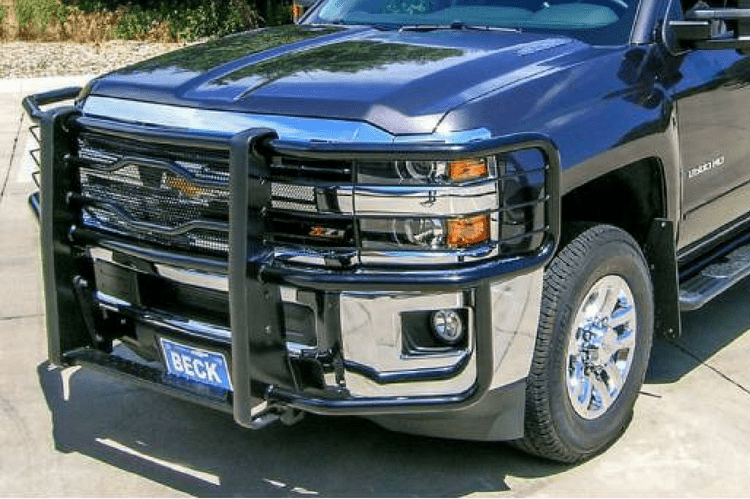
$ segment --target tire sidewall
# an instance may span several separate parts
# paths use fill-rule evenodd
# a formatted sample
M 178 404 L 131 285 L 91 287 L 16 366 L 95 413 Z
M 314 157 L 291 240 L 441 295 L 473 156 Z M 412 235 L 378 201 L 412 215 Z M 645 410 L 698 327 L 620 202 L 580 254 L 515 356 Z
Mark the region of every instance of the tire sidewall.
M 605 240 L 595 239 L 581 266 L 576 270 L 574 278 L 567 282 L 559 297 L 552 338 L 549 378 L 550 412 L 559 437 L 568 448 L 581 455 L 588 455 L 598 451 L 609 442 L 613 441 L 626 427 L 632 416 L 632 409 L 643 381 L 651 349 L 653 326 L 653 297 L 650 275 L 643 256 L 636 243 L 625 233 L 618 230 L 622 237 Z M 634 357 L 624 385 L 618 397 L 605 413 L 593 420 L 584 419 L 575 412 L 567 392 L 567 350 L 572 328 L 572 323 L 583 300 L 596 282 L 607 275 L 614 275 L 623 278 L 630 288 L 636 309 L 636 335 Z

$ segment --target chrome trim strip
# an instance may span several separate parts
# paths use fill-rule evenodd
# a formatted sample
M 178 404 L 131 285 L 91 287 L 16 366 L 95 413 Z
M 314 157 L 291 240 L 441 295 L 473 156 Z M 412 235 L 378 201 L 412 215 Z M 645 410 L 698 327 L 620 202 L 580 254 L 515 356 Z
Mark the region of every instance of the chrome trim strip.
M 308 250 L 294 248 L 276 247 L 274 253 L 274 259 L 283 262 L 319 266 L 325 266 L 328 259 L 338 262 L 347 262 L 350 266 L 357 258 L 358 252 L 355 248 L 339 250 L 334 249 Z
M 487 128 L 479 128 L 470 130 L 458 131 L 436 131 L 434 134 L 394 136 L 394 143 L 414 143 L 433 142 L 442 143 L 461 144 L 481 140 L 486 140 L 492 138 L 492 134 Z
M 140 322 L 156 327 L 171 329 L 190 336 L 224 342 L 231 341 L 231 330 L 223 327 L 159 312 L 149 309 L 145 309 L 98 291 L 95 296 L 98 303 L 103 309 L 121 313 L 128 313 L 137 318 Z
M 279 193 L 284 189 L 306 187 L 289 183 L 274 183 L 272 187 L 277 195 L 272 201 L 274 209 L 286 209 L 290 211 L 365 216 L 386 216 L 393 217 L 406 215 L 423 216 L 451 216 L 468 215 L 483 212 L 496 211 L 499 204 L 496 180 L 476 185 L 466 186 L 413 186 L 391 185 L 340 186 L 326 188 L 310 187 L 315 199 L 314 203 L 304 199 L 298 202 L 290 198 L 282 198 Z M 330 206 L 328 199 L 335 198 L 337 206 Z
M 417 143 L 432 142 L 457 144 L 492 138 L 491 132 L 485 128 L 457 131 L 440 131 L 430 134 L 396 136 L 365 122 L 275 115 L 256 114 L 193 108 L 91 95 L 85 100 L 82 112 L 87 116 L 138 124 L 219 133 L 230 135 L 252 128 L 270 128 L 275 130 L 281 139 L 309 141 L 373 143 Z
M 227 275 L 219 275 L 206 273 L 188 269 L 183 269 L 161 264 L 154 264 L 159 275 L 170 280 L 189 285 L 228 293 L 229 287 Z
M 179 268 L 163 264 L 155 263 L 154 267 L 159 275 L 167 279 L 180 283 L 212 290 L 223 292 L 228 292 L 228 276 L 219 274 L 211 274 L 195 270 Z M 89 247 L 88 252 L 90 258 L 116 264 L 113 258 L 113 251 L 98 247 Z
M 374 250 L 362 249 L 360 256 L 360 262 L 364 265 L 383 265 L 406 264 L 415 266 L 424 265 L 451 264 L 471 262 L 471 261 L 483 259 L 497 255 L 498 252 L 496 244 L 490 243 L 470 250 L 442 251 L 429 252 L 425 251 L 398 251 Z
M 356 186 L 354 193 L 354 205 L 357 216 L 376 215 L 389 216 L 408 215 L 431 216 L 447 216 L 464 215 L 497 210 L 499 204 L 496 181 L 477 185 L 461 187 L 457 186 Z
M 272 128 L 283 138 L 310 141 L 322 141 L 388 143 L 393 142 L 393 135 L 366 123 L 338 120 L 255 114 L 192 108 L 96 96 L 91 96 L 86 99 L 83 109 L 83 115 L 139 124 L 222 133 L 232 135 L 251 128 Z

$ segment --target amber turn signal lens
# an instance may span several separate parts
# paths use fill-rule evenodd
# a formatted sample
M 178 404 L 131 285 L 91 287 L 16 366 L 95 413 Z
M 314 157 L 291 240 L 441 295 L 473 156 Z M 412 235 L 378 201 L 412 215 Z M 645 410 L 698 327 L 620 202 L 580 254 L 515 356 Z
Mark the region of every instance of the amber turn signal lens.
M 465 160 L 454 161 L 449 163 L 449 179 L 455 181 L 465 181 L 488 176 L 488 167 L 485 159 L 467 159 Z
M 490 240 L 490 215 L 480 215 L 472 217 L 459 219 L 447 220 L 447 235 L 446 242 L 449 247 L 456 248 L 462 248 L 478 244 Z

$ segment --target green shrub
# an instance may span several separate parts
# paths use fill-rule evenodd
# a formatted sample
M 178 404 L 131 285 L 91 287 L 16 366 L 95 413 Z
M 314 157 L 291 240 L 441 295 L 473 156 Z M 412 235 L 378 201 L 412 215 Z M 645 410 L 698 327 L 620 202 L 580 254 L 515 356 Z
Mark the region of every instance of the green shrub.
M 96 41 L 113 38 L 160 41 L 191 41 L 206 37 L 218 37 L 266 25 L 288 24 L 291 20 L 290 0 L 206 0 L 16 0 L 15 11 L 19 27 L 19 34 L 25 39 L 34 39 L 90 41 L 86 37 L 94 32 Z M 7 13 L 0 9 L 0 35 L 2 35 L 2 22 Z M 95 29 L 86 26 L 95 21 Z M 47 28 L 52 22 L 53 28 Z
M 17 0 L 15 7 L 16 18 L 20 30 L 28 34 L 32 32 L 45 33 L 49 24 L 54 20 L 61 24 L 65 21 L 67 11 L 66 7 L 57 0 Z
M 282 4 L 284 5 L 272 5 L 270 11 L 265 12 L 265 24 L 270 26 L 290 24 L 293 20 L 291 7 L 288 5 Z
M 148 8 L 138 5 L 130 5 L 120 18 L 113 32 L 114 37 L 126 39 L 150 39 L 153 33 L 167 24 L 171 38 L 188 41 L 210 36 L 223 36 L 259 26 L 259 17 L 245 0 L 201 0 L 199 1 L 169 2 L 165 1 L 154 3 Z

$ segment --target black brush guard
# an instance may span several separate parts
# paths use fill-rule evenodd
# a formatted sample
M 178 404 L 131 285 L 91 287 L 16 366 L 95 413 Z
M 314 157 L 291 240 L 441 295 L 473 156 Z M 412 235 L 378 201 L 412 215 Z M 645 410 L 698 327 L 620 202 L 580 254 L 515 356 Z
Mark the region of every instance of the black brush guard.
M 233 414 L 236 421 L 246 427 L 261 427 L 282 411 L 291 408 L 320 414 L 375 415 L 462 410 L 475 404 L 488 394 L 494 367 L 492 355 L 490 285 L 499 276 L 510 277 L 545 266 L 554 253 L 559 231 L 559 153 L 549 139 L 532 133 L 464 144 L 348 144 L 302 143 L 279 140 L 272 129 L 251 129 L 231 136 L 131 125 L 82 116 L 78 107 L 59 107 L 44 112 L 40 106 L 76 98 L 79 87 L 29 96 L 22 102 L 27 113 L 40 126 L 41 154 L 41 181 L 39 197 L 33 194 L 30 200 L 40 217 L 49 360 L 56 365 L 83 365 L 125 378 L 140 385 Z M 316 159 L 427 160 L 439 157 L 448 160 L 477 155 L 495 154 L 534 147 L 544 152 L 548 161 L 547 190 L 550 195 L 547 204 L 548 235 L 536 255 L 484 262 L 456 270 L 364 269 L 344 271 L 292 268 L 273 263 L 273 250 L 262 241 L 265 228 L 264 214 L 271 199 L 268 158 L 272 154 L 305 159 Z M 476 290 L 476 383 L 466 392 L 445 396 L 374 398 L 311 395 L 300 391 L 289 363 L 284 334 L 280 286 L 284 284 L 325 291 L 369 290 L 388 291 L 451 291 L 472 288 Z M 193 256 L 110 238 L 78 227 L 77 213 L 70 207 L 67 193 L 75 191 L 74 176 L 66 173 L 66 158 L 73 150 L 76 130 L 99 131 L 109 135 L 171 145 L 230 150 L 230 179 L 231 183 L 229 260 Z M 196 385 L 156 369 L 112 355 L 97 340 L 81 283 L 84 272 L 80 248 L 92 243 L 151 261 L 229 275 L 229 286 L 233 393 Z

